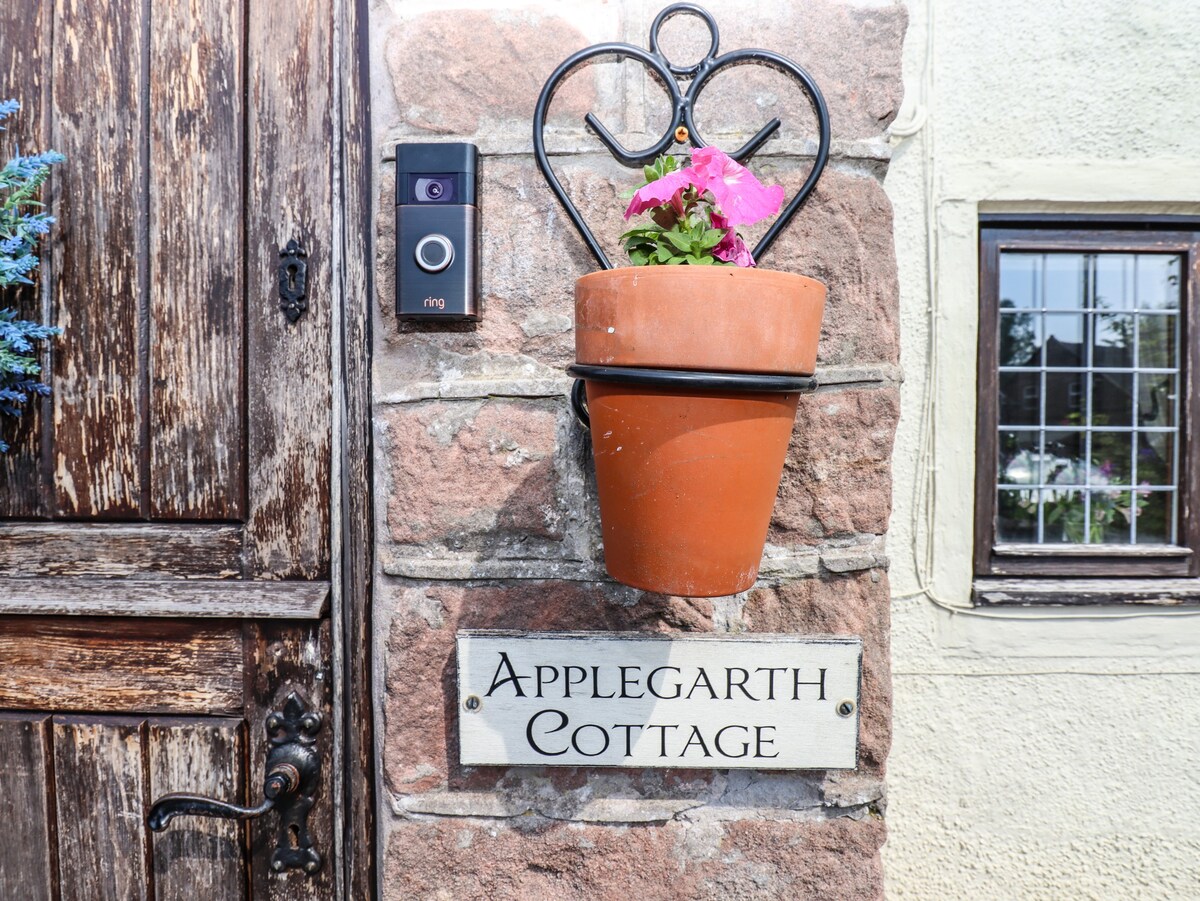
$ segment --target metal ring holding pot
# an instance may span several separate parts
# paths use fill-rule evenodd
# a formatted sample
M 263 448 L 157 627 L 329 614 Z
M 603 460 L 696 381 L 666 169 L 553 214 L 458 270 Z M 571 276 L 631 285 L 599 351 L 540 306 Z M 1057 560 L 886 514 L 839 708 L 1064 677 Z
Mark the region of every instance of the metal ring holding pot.
M 811 393 L 819 386 L 815 376 L 777 375 L 677 370 L 573 364 L 567 368 L 568 373 L 576 377 L 571 392 L 571 404 L 576 417 L 585 428 L 590 428 L 590 415 L 587 408 L 584 380 L 630 384 L 642 386 L 672 388 L 676 390 L 787 393 Z

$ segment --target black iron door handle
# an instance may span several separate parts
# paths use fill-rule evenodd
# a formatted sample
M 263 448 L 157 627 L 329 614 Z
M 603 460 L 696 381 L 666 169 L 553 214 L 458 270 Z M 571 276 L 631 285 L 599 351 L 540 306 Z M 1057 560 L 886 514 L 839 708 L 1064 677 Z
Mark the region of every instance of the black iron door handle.
M 184 793 L 169 793 L 156 801 L 147 816 L 147 824 L 154 833 L 164 830 L 174 818 L 181 816 L 199 816 L 243 820 L 253 819 L 273 809 L 279 813 L 277 841 L 271 864 L 273 870 L 280 872 L 286 869 L 299 868 L 311 875 L 319 871 L 322 861 L 320 854 L 313 847 L 307 828 L 307 819 L 320 785 L 320 759 L 315 737 L 322 727 L 319 713 L 309 711 L 297 694 L 291 693 L 286 700 L 283 711 L 274 711 L 268 715 L 265 726 L 271 745 L 266 761 L 267 771 L 263 787 L 264 801 L 256 807 L 246 807 L 204 796 Z
M 257 807 L 245 807 L 207 797 L 185 793 L 172 793 L 162 796 L 153 806 L 146 823 L 153 832 L 163 831 L 174 817 L 188 815 L 247 820 L 259 816 L 275 807 L 278 800 L 295 794 L 299 786 L 299 774 L 295 767 L 288 764 L 278 764 L 267 776 L 264 783 L 265 800 Z

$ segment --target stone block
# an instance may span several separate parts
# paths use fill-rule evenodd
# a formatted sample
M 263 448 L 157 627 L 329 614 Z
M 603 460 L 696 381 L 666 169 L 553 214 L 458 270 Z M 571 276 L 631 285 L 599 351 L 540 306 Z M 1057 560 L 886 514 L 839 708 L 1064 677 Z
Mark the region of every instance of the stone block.
M 401 120 L 400 133 L 470 140 L 491 133 L 509 133 L 528 144 L 535 102 L 550 73 L 570 54 L 592 43 L 572 21 L 533 7 L 501 9 L 448 9 L 409 15 L 393 27 L 386 40 L 384 54 Z M 583 116 L 592 109 L 612 117 L 620 111 L 621 92 L 616 73 L 598 74 L 595 68 L 584 68 L 563 82 L 551 105 L 548 126 L 581 130 Z M 610 6 L 606 11 L 616 25 L 616 13 Z
M 829 287 L 818 351 L 818 376 L 822 366 L 858 366 L 869 363 L 897 363 L 899 356 L 899 288 L 892 230 L 892 205 L 874 174 L 846 171 L 833 164 L 827 166 L 813 193 L 761 262 L 764 267 L 783 269 L 819 279 Z M 755 171 L 764 182 L 784 184 L 789 201 L 808 174 L 809 166 L 792 161 L 766 157 Z
M 436 401 L 396 405 L 382 415 L 384 449 L 390 486 L 386 504 L 388 536 L 394 543 L 503 554 L 506 546 L 525 556 L 547 551 L 547 543 L 562 542 L 565 513 L 555 461 L 558 421 L 563 405 L 557 400 L 494 400 Z
M 883 824 L 875 819 L 802 822 L 747 820 L 719 823 L 674 822 L 651 826 L 604 826 L 567 824 L 531 817 L 529 822 L 504 823 L 475 820 L 405 820 L 392 825 L 383 863 L 384 901 L 427 899 L 509 901 L 696 901 L 730 901 L 753 898 L 765 901 L 869 901 L 883 897 L 879 850 L 886 834 Z
M 889 651 L 890 627 L 890 596 L 886 574 L 875 570 L 869 572 L 798 580 L 778 587 L 755 589 L 748 594 L 742 617 L 752 632 L 818 634 L 859 636 L 863 641 L 863 660 L 860 703 L 859 776 L 882 775 L 891 739 L 891 709 L 892 695 Z
M 908 14 L 900 4 L 869 8 L 828 0 L 800 3 L 776 0 L 747 5 L 736 0 L 712 0 L 703 4 L 715 17 L 720 33 L 720 53 L 752 48 L 768 49 L 793 60 L 810 73 L 828 104 L 834 140 L 854 141 L 881 135 L 898 111 L 903 97 L 901 55 Z M 706 141 L 722 134 L 748 138 L 775 116 L 783 122 L 778 137 L 795 140 L 817 135 L 811 105 L 792 78 L 761 66 L 742 66 L 719 72 L 703 89 L 696 109 L 696 123 Z M 711 37 L 701 21 L 680 15 L 662 28 L 662 48 L 672 62 L 688 65 L 702 58 L 709 50 Z M 653 88 L 654 81 L 639 75 L 648 96 L 646 129 L 661 131 L 667 97 Z M 649 17 L 634 43 L 646 47 L 651 21 Z
M 889 387 L 821 391 L 802 397 L 767 541 L 777 545 L 813 544 L 830 539 L 866 534 L 885 534 L 891 509 L 891 459 L 894 436 L 899 414 L 898 390 Z
M 383 605 L 394 609 L 386 649 L 385 747 L 384 762 L 388 787 L 399 793 L 426 791 L 442 785 L 464 790 L 511 790 L 529 799 L 545 791 L 564 794 L 589 785 L 584 794 L 591 798 L 595 771 L 560 768 L 459 767 L 458 763 L 455 658 L 455 633 L 457 629 L 494 628 L 548 631 L 581 630 L 659 632 L 712 630 L 712 602 L 701 599 L 683 599 L 651 594 L 608 583 L 582 583 L 562 581 L 526 581 L 507 584 L 410 584 L 388 580 L 379 584 Z M 627 773 L 621 777 L 623 789 L 639 794 L 679 793 L 683 786 L 707 786 L 710 772 L 663 771 Z

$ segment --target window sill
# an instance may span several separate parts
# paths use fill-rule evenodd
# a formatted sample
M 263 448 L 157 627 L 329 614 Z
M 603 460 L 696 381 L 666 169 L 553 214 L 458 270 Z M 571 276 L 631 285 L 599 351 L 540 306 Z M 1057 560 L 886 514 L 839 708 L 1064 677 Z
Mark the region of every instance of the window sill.
M 1013 557 L 1038 557 L 1127 558 L 1133 559 L 1189 557 L 1193 552 L 1189 547 L 1146 544 L 1140 545 L 1072 544 L 1046 544 L 1040 545 L 1018 544 L 998 544 L 993 549 L 994 556 Z
M 1158 606 L 1183 606 L 1200 604 L 1200 579 L 1129 579 L 977 578 L 972 585 L 972 602 L 980 606 L 1075 606 L 1135 604 Z

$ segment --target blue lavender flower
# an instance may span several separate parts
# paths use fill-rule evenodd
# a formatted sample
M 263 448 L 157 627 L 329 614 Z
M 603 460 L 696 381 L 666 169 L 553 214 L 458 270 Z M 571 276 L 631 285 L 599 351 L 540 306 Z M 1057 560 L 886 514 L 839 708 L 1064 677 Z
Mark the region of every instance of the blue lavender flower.
M 54 220 L 53 218 L 45 214 L 34 214 L 25 217 L 25 225 L 30 233 L 39 236 L 43 236 L 49 233 L 50 227 Z
M 37 198 L 52 166 L 65 160 L 63 155 L 52 151 L 24 156 L 16 156 L 0 168 L 0 288 L 21 284 L 33 284 L 32 277 L 38 266 L 37 246 L 40 238 L 48 234 L 54 218 L 38 210 L 42 205 Z M 61 333 L 61 329 L 18 318 L 14 309 L 0 309 L 0 413 L 15 417 L 20 416 L 32 398 L 48 396 L 51 388 L 37 379 L 41 369 L 37 354 L 36 342 Z M 16 100 L 0 101 L 0 122 L 21 108 Z M 0 438 L 0 454 L 9 451 L 9 443 Z

